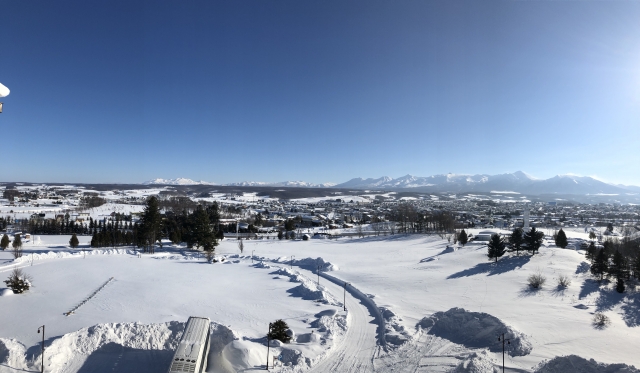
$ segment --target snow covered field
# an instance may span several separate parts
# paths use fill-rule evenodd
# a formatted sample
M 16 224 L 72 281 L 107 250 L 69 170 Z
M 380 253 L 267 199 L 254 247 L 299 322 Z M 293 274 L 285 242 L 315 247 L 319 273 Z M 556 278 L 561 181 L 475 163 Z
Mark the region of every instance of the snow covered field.
M 247 242 L 241 255 L 234 240 L 224 240 L 216 251 L 227 260 L 209 265 L 196 253 L 173 247 L 156 254 L 139 257 L 128 249 L 88 251 L 86 256 L 65 247 L 69 236 L 41 236 L 41 244 L 25 244 L 25 257 L 15 263 L 9 252 L 0 252 L 0 277 L 6 277 L 16 264 L 33 277 L 34 287 L 22 296 L 0 292 L 0 372 L 40 370 L 39 326 L 45 324 L 47 333 L 46 370 L 52 372 L 156 372 L 166 369 L 186 319 L 191 315 L 209 317 L 215 324 L 209 372 L 265 370 L 267 324 L 282 317 L 296 334 L 293 344 L 275 348 L 285 364 L 276 371 L 353 372 L 491 372 L 502 363 L 501 345 L 496 338 L 504 331 L 513 342 L 506 356 L 507 372 L 531 372 L 543 361 L 571 354 L 605 363 L 621 363 L 640 366 L 640 332 L 640 295 L 630 286 L 625 294 L 618 294 L 609 283 L 600 285 L 590 277 L 582 252 L 547 245 L 536 256 L 509 254 L 494 264 L 486 259 L 486 248 L 478 242 L 456 247 L 435 236 L 396 235 L 375 237 L 301 241 L 256 240 Z M 567 358 L 541 368 L 546 372 L 599 371 L 587 369 L 589 364 L 574 357 L 574 370 L 567 369 Z M 541 290 L 531 290 L 527 285 L 527 276 L 540 271 L 548 280 Z M 612 321 L 604 330 L 592 326 L 593 313 L 604 312 Z M 573 282 L 565 291 L 557 287 L 556 279 L 561 275 L 568 275 Z M 320 289 L 316 286 L 316 266 L 321 265 Z M 343 311 L 344 282 L 349 282 L 345 299 L 348 312 Z M 113 276 L 113 280 L 89 300 L 85 300 Z M 568 232 L 569 236 L 583 237 L 584 232 Z M 71 316 L 63 315 L 81 304 Z

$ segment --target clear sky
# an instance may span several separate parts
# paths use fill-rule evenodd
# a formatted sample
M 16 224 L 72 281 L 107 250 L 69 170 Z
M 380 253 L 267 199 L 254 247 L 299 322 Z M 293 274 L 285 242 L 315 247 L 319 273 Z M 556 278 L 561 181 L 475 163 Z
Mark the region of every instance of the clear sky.
M 521 170 L 540 178 L 566 173 L 593 175 L 608 181 L 640 185 L 640 1 L 458 1 L 454 0 L 352 1 L 249 0 L 217 1 L 0 1 L 0 81 L 11 90 L 0 116 L 0 138 L 3 142 L 0 181 L 65 182 L 142 182 L 150 179 L 184 177 L 215 182 L 304 180 L 311 182 L 343 182 L 351 178 L 452 173 L 500 173 Z

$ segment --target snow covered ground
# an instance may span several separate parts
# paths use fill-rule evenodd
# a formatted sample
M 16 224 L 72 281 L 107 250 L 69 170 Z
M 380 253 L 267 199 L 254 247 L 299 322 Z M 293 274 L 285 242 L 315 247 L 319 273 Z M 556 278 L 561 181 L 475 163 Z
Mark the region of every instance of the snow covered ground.
M 38 325 L 47 325 L 46 370 L 53 372 L 161 371 L 172 354 L 187 316 L 206 316 L 214 322 L 214 342 L 208 372 L 264 370 L 266 358 L 265 336 L 268 323 L 282 317 L 295 333 L 294 344 L 275 347 L 285 363 L 278 371 L 351 372 L 491 372 L 502 363 L 501 345 L 496 338 L 503 332 L 514 341 L 506 355 L 507 372 L 530 372 L 543 362 L 565 354 L 577 356 L 538 366 L 544 372 L 573 372 L 566 366 L 578 366 L 578 370 L 600 372 L 596 362 L 640 365 L 636 346 L 640 345 L 640 296 L 631 285 L 625 294 L 617 294 L 610 284 L 599 284 L 591 278 L 582 252 L 546 245 L 536 256 L 508 254 L 495 264 L 486 259 L 486 247 L 479 243 L 456 247 L 436 236 L 396 235 L 374 237 L 300 241 L 248 240 L 241 255 L 234 240 L 224 240 L 217 251 L 226 261 L 207 265 L 198 254 L 179 248 L 168 248 L 156 254 L 139 257 L 130 249 L 88 251 L 86 256 L 66 248 L 69 236 L 41 236 L 40 243 L 25 244 L 25 258 L 14 263 L 9 252 L 0 253 L 0 277 L 6 277 L 16 264 L 33 277 L 34 287 L 22 296 L 0 291 L 0 372 L 39 369 Z M 527 276 L 540 271 L 548 280 L 541 290 L 528 289 Z M 602 312 L 611 319 L 611 325 L 603 329 L 592 326 L 593 313 Z M 568 289 L 557 288 L 556 280 L 564 274 L 573 280 Z M 567 232 L 570 237 L 584 238 L 584 231 Z M 611 372 L 634 372 L 624 367 L 612 367 Z M 112 277 L 114 278 L 89 300 L 85 300 Z M 320 288 L 317 284 L 316 267 L 321 266 Z M 81 304 L 71 316 L 63 315 Z M 343 296 L 348 312 L 343 311 Z

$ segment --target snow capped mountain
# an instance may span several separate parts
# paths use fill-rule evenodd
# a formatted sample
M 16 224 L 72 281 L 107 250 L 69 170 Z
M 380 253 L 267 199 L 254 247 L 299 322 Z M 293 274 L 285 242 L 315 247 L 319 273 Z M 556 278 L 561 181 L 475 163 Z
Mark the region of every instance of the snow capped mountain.
M 337 183 L 324 183 L 316 184 L 303 181 L 295 181 L 273 182 L 271 183 L 267 182 L 263 182 L 246 181 L 242 182 L 225 184 L 225 185 L 230 186 L 253 186 L 276 187 L 293 187 L 314 188 L 334 187 Z
M 196 181 L 186 178 L 165 179 L 158 178 L 142 183 L 145 185 L 217 185 L 214 183 L 202 181 Z
M 534 194 L 592 194 L 605 193 L 609 194 L 633 191 L 636 187 L 624 186 L 614 186 L 591 177 L 572 175 L 560 175 L 545 180 L 536 178 L 521 171 L 495 175 L 478 174 L 474 175 L 454 174 L 445 174 L 422 177 L 407 175 L 394 179 L 388 177 L 364 179 L 360 178 L 352 179 L 346 182 L 335 186 L 339 188 L 384 189 L 412 188 L 417 191 L 432 192 L 490 192 L 495 190 Z

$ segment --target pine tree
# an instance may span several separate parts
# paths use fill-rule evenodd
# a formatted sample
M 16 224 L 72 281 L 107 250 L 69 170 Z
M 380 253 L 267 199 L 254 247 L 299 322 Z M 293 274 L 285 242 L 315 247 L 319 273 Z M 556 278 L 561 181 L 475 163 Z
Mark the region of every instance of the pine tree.
M 502 237 L 497 234 L 493 234 L 488 244 L 488 255 L 489 259 L 495 258 L 495 262 L 497 263 L 497 259 L 505 254 L 506 250 L 506 245 Z
M 138 233 L 141 240 L 139 244 L 144 247 L 145 251 L 153 253 L 153 248 L 156 242 L 160 238 L 161 218 L 159 210 L 159 206 L 157 198 L 151 195 L 148 199 L 141 218 L 142 223 L 140 226 Z
M 18 250 L 21 249 L 22 245 L 21 236 L 20 234 L 16 234 L 13 241 L 12 246 L 13 248 Z
M 79 243 L 79 241 L 75 233 L 74 233 L 71 238 L 69 242 L 69 244 L 71 247 L 71 248 L 75 249 L 78 247 Z
M 568 246 L 568 242 L 567 237 L 563 229 L 560 229 L 556 236 L 555 237 L 555 242 L 556 246 L 564 249 Z
M 598 251 L 592 264 L 590 269 L 591 273 L 595 276 L 599 276 L 601 282 L 603 279 L 608 270 L 608 261 L 609 259 L 606 250 L 603 248 Z
M 633 269 L 634 275 L 636 278 L 636 279 L 640 280 L 640 254 L 637 254 L 637 255 L 633 263 Z
M 284 235 L 282 231 L 278 231 L 277 239 L 278 238 L 280 240 L 282 240 L 284 237 Z
M 515 228 L 509 237 L 509 241 L 510 243 L 516 251 L 516 255 L 519 255 L 519 251 L 524 242 L 523 233 L 523 232 L 522 228 L 517 227 L 519 228 Z
M 191 230 L 190 234 L 192 241 L 191 241 L 196 248 L 203 248 L 204 251 L 213 252 L 218 244 L 211 226 L 208 213 L 199 205 L 195 212 L 191 216 Z
M 270 324 L 270 329 L 268 335 L 268 339 L 275 339 L 279 340 L 284 343 L 288 343 L 291 341 L 291 337 L 286 333 L 289 328 L 285 321 L 280 319 Z
M 468 236 L 464 229 L 463 229 L 458 236 L 458 241 L 464 246 L 468 241 Z
M 534 256 L 537 250 L 538 251 L 542 244 L 544 236 L 544 233 L 535 229 L 533 226 L 530 231 L 524 234 L 524 241 L 527 250 L 531 251 Z
M 622 278 L 617 278 L 617 282 L 616 289 L 617 292 L 622 293 L 625 291 L 625 287 L 624 282 Z
M 587 248 L 585 255 L 585 258 L 591 262 L 592 264 L 595 259 L 597 253 L 597 249 L 594 242 L 592 241 Z
M 4 234 L 1 240 L 0 241 L 0 247 L 2 250 L 6 250 L 6 249 L 9 245 L 10 244 L 10 240 L 7 234 Z

